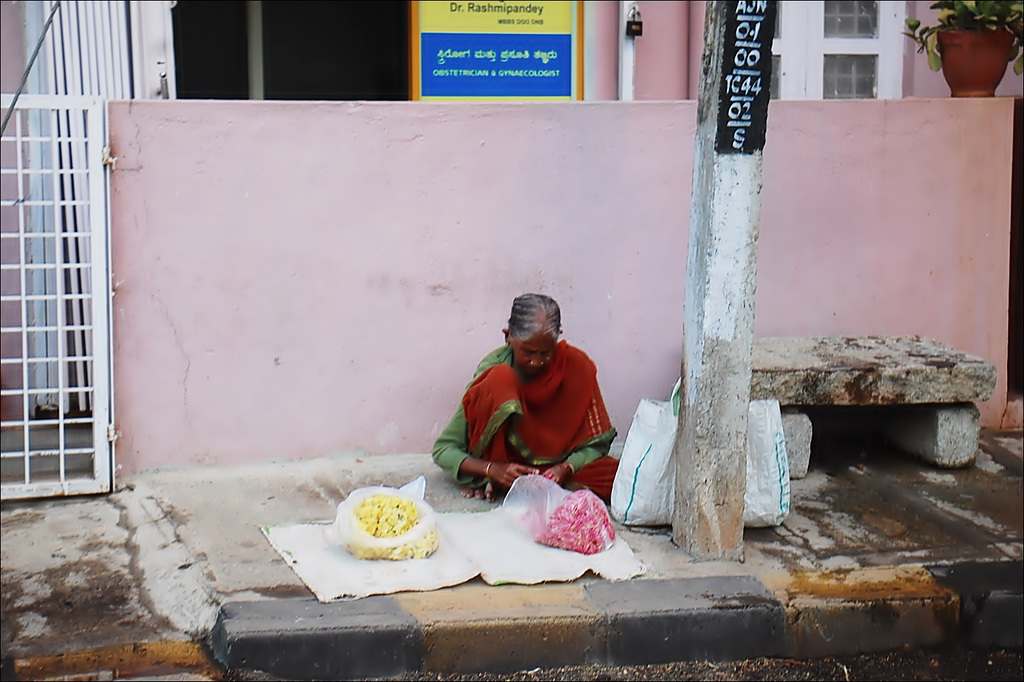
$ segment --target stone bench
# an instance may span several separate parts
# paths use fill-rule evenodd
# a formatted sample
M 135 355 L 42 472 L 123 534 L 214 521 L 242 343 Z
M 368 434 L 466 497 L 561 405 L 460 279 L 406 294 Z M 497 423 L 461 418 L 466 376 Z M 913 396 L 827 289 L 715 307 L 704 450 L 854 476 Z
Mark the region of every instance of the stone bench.
M 974 463 L 979 437 L 979 413 L 975 403 L 992 397 L 997 377 L 994 365 L 979 357 L 963 353 L 928 338 L 867 336 L 863 337 L 780 337 L 758 338 L 753 342 L 751 400 L 776 398 L 781 404 L 792 478 L 806 476 L 811 451 L 812 425 L 809 413 L 820 407 L 847 407 L 872 408 L 874 426 L 899 447 L 942 469 L 968 466 Z

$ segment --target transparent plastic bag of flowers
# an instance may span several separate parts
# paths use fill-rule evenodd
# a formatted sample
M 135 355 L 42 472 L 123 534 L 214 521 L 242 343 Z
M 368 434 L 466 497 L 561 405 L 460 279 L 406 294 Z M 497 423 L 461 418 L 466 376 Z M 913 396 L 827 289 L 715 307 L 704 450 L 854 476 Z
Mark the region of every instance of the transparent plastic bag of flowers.
M 357 559 L 401 560 L 427 558 L 437 550 L 439 543 L 435 513 L 427 503 L 403 490 L 380 486 L 355 489 L 339 506 L 334 526 L 335 535 L 343 546 Z
M 589 555 L 606 550 L 614 544 L 615 532 L 607 507 L 597 495 L 586 489 L 567 491 L 553 481 L 542 476 L 531 475 L 517 478 L 506 496 L 503 506 L 517 524 L 531 535 L 537 543 Z

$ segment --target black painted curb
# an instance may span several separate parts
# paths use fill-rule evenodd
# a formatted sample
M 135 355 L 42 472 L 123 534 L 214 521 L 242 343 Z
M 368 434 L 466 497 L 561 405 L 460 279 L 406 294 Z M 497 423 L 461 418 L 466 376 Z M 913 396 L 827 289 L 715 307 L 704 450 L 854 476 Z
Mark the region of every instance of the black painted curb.
M 363 599 L 326 604 L 310 599 L 295 599 L 253 602 L 233 602 L 223 605 L 209 637 L 209 647 L 216 661 L 229 671 L 261 671 L 284 679 L 321 680 L 384 677 L 419 670 L 422 665 L 422 635 L 419 622 L 409 614 L 390 596 L 371 596 Z
M 965 562 L 950 566 L 926 566 L 928 570 L 938 582 L 952 589 L 960 595 L 960 622 L 967 646 L 977 649 L 1001 648 L 1008 649 L 1024 649 L 1024 561 L 1009 561 L 1004 562 Z
M 609 665 L 636 665 L 666 663 L 688 660 L 727 661 L 780 655 L 784 646 L 785 616 L 781 603 L 756 579 L 743 576 L 642 581 L 631 583 L 595 583 L 587 586 L 586 591 L 594 605 L 604 616 L 607 651 L 605 663 Z
M 737 661 L 752 658 L 789 656 L 799 649 L 786 619 L 794 617 L 792 604 L 787 607 L 755 577 L 716 577 L 615 582 L 598 581 L 586 585 L 583 592 L 597 616 L 597 639 L 603 645 L 575 664 L 636 665 L 690 661 Z M 309 598 L 227 603 L 222 608 L 207 643 L 215 659 L 229 672 L 257 671 L 284 679 L 375 679 L 422 671 L 426 656 L 424 627 L 392 596 L 377 596 L 325 604 Z M 935 580 L 960 596 L 958 623 L 945 623 L 952 636 L 969 649 L 1022 648 L 1022 561 L 926 566 Z M 488 646 L 467 641 L 465 646 L 475 648 L 473 659 L 481 666 L 479 670 L 428 671 L 438 673 L 498 672 L 502 662 L 488 662 Z M 896 618 L 878 640 L 894 648 L 917 644 Z M 806 604 L 798 617 L 825 620 L 843 619 L 845 611 Z M 518 660 L 521 669 L 540 667 L 558 651 L 528 651 Z M 840 644 L 834 655 L 862 653 L 859 641 Z M 899 610 L 920 601 L 916 596 L 894 598 L 889 607 Z M 548 615 L 548 625 L 556 628 L 579 614 Z M 523 627 L 536 626 L 536 620 L 525 619 Z

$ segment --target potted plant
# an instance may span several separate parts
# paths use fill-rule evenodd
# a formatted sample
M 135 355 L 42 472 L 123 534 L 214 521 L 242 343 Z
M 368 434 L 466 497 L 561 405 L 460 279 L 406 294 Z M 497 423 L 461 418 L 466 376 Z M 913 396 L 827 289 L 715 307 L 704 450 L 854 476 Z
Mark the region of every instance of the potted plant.
M 930 69 L 937 71 L 941 69 L 954 97 L 992 96 L 1005 72 L 1007 62 L 1012 61 L 1014 73 L 1020 75 L 1024 70 L 1024 54 L 1022 50 L 1022 34 L 1024 27 L 1024 2 L 1018 1 L 938 1 L 929 6 L 938 11 L 937 24 L 925 26 L 918 18 L 906 18 L 907 31 L 902 33 L 918 44 L 918 52 L 926 52 Z

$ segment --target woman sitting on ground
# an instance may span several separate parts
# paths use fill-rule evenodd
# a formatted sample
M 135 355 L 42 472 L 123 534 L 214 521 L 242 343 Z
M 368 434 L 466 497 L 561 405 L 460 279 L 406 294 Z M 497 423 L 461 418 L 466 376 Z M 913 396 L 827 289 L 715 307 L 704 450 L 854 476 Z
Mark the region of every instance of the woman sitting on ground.
M 452 419 L 433 445 L 433 460 L 463 487 L 463 496 L 494 501 L 496 493 L 505 493 L 520 475 L 541 474 L 568 489 L 586 487 L 608 502 L 619 461 L 607 455 L 616 432 L 611 424 L 598 386 L 595 363 L 582 351 L 558 339 L 561 332 L 559 306 L 552 298 L 539 294 L 523 294 L 514 300 L 507 328 L 503 329 L 506 344 L 489 353 L 479 364 Z

